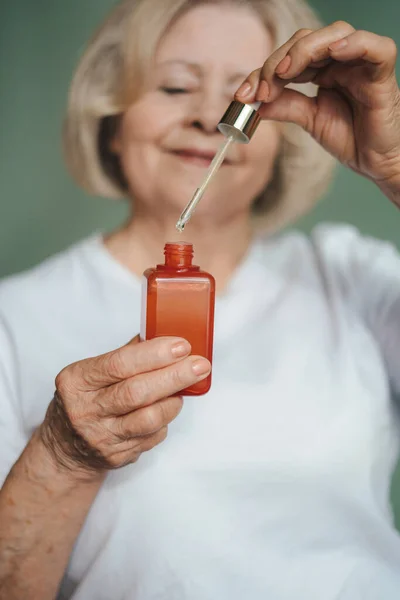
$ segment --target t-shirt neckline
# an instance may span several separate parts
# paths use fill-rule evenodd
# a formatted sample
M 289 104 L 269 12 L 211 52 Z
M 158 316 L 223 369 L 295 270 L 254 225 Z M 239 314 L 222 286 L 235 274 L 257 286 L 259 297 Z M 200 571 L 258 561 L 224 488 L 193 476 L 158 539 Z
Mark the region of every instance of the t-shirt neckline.
M 104 242 L 104 233 L 100 231 L 96 231 L 87 239 L 87 247 L 92 250 L 92 258 L 96 264 L 97 268 L 99 268 L 98 260 L 100 259 L 103 267 L 114 277 L 121 279 L 131 287 L 138 291 L 141 289 L 141 277 L 131 271 L 116 259 L 108 250 Z M 260 254 L 263 241 L 260 236 L 254 236 L 249 245 L 244 256 L 236 268 L 224 293 L 217 295 L 216 302 L 220 303 L 234 295 L 239 289 L 243 289 L 243 285 L 247 275 L 252 272 L 252 268 L 257 259 Z

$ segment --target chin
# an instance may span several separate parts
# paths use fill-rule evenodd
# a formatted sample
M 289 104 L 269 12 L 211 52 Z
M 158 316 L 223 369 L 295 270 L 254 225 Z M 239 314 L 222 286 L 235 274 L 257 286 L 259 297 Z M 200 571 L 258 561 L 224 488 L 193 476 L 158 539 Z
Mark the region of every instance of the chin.
M 202 178 L 198 181 L 183 181 L 175 176 L 170 181 L 166 178 L 162 182 L 158 180 L 158 190 L 154 195 L 155 200 L 154 205 L 157 211 L 162 209 L 165 214 L 171 215 L 178 220 L 179 216 L 193 196 L 197 189 L 201 184 Z M 229 198 L 235 202 L 229 202 L 230 209 L 233 210 L 235 204 L 240 210 L 239 204 L 244 204 L 238 201 L 238 191 L 233 189 L 232 185 L 226 186 L 221 186 L 215 181 L 211 185 L 199 203 L 194 214 L 193 219 L 199 217 L 212 220 L 223 212 L 225 213 L 228 207 L 224 201 Z M 222 210 L 222 204 L 225 204 L 225 211 Z
M 181 212 L 193 196 L 198 186 L 196 184 L 176 185 L 170 184 L 166 182 L 162 189 L 160 189 L 157 195 L 157 206 L 161 206 Z

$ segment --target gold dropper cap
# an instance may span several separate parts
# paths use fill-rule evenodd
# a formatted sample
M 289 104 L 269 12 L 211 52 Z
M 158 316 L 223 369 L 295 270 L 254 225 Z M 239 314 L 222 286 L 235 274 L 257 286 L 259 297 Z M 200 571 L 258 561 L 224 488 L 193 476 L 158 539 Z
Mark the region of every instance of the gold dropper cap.
M 258 102 L 251 104 L 244 104 L 238 101 L 232 101 L 219 123 L 218 126 L 219 131 L 226 137 L 233 137 L 235 142 L 246 144 L 248 144 L 255 132 L 261 120 L 261 117 L 258 110 L 262 102 Z

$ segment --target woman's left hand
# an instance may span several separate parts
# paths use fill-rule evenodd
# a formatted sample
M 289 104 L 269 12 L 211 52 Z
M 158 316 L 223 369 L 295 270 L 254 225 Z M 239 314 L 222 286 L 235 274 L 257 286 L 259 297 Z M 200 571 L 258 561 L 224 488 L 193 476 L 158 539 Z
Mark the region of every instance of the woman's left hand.
M 348 23 L 339 21 L 318 30 L 300 30 L 285 44 L 279 48 L 267 59 L 262 68 L 251 73 L 236 94 L 236 99 L 248 103 L 258 100 L 264 102 L 259 111 L 263 118 L 296 123 L 305 129 L 328 151 L 342 163 L 375 182 L 387 196 L 400 206 L 400 92 L 395 73 L 397 51 L 395 41 L 366 31 L 357 31 Z M 319 86 L 318 95 L 312 98 L 285 86 L 289 83 L 302 83 L 313 82 Z

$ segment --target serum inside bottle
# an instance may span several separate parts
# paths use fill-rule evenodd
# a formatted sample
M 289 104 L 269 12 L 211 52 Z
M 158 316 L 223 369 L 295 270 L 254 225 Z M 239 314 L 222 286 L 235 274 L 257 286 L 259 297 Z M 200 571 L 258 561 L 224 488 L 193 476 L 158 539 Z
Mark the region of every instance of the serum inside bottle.
M 212 362 L 213 346 L 215 294 L 215 281 L 213 276 L 192 264 L 193 256 L 193 245 L 186 242 L 166 243 L 164 250 L 165 262 L 145 271 L 143 275 L 143 290 L 141 336 L 142 340 L 148 340 L 162 336 L 177 336 L 188 340 L 192 348 L 192 354 L 202 356 Z M 207 378 L 182 391 L 182 395 L 193 396 L 205 394 L 211 388 L 211 373 Z

